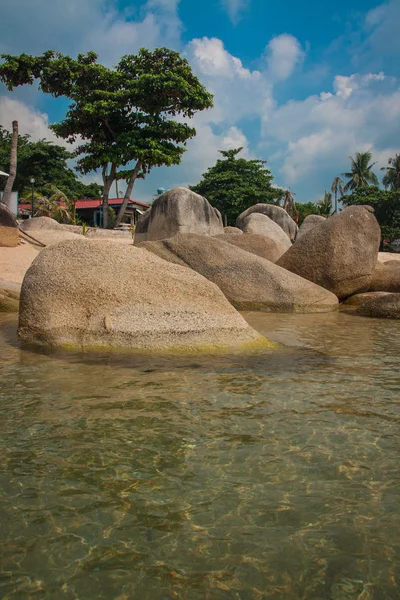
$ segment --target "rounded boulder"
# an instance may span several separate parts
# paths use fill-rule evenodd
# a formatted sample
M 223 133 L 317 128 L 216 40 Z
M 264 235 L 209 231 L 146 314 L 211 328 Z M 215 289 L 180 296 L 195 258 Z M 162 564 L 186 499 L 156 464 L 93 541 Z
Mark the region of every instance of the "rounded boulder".
M 240 310 L 274 312 L 325 312 L 338 308 L 338 299 L 325 289 L 279 267 L 268 260 L 255 255 L 220 239 L 197 235 L 181 235 L 164 240 L 142 243 L 141 246 L 166 260 L 189 267 L 217 285 L 233 305 Z
M 369 290 L 373 272 L 377 262 L 381 235 L 380 228 L 370 206 L 351 206 L 312 229 L 300 239 L 278 260 L 277 264 L 282 267 L 329 290 L 341 299 L 357 293 Z
M 167 262 L 142 249 L 109 241 L 86 240 L 79 241 L 68 240 L 41 251 L 27 272 L 21 288 L 19 335 L 24 342 L 81 349 L 103 349 L 122 348 L 139 351 L 211 351 L 222 349 L 267 346 L 268 342 L 250 327 L 242 317 L 229 303 L 217 287 L 193 271 Z
M 254 205 L 243 212 L 237 219 L 236 224 L 240 229 L 244 229 L 244 221 L 250 214 L 257 213 L 265 215 L 281 227 L 291 241 L 294 241 L 297 235 L 298 227 L 294 220 L 290 216 L 283 208 L 276 205 L 260 203 Z

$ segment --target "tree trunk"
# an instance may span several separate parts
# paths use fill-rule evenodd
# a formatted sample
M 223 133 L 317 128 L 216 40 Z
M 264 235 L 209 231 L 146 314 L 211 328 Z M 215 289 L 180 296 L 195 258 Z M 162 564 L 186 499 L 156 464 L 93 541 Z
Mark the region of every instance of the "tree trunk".
M 3 197 L 3 203 L 8 207 L 10 207 L 10 202 L 12 190 L 17 171 L 17 156 L 18 134 L 18 121 L 12 121 L 12 127 L 13 131 L 12 132 L 11 151 L 10 156 L 10 171 L 8 179 L 4 190 Z
M 125 194 L 123 202 L 120 208 L 115 222 L 114 227 L 118 227 L 121 222 L 126 210 L 134 185 L 139 173 L 143 163 L 140 159 L 136 164 L 136 165 L 130 178 Z
M 107 175 L 108 164 L 104 164 L 102 172 L 103 184 L 102 210 L 103 216 L 102 223 L 102 227 L 107 230 L 109 221 L 108 206 L 108 202 L 111 186 L 115 178 L 116 166 L 113 162 L 111 165 L 110 173 Z
M 335 215 L 338 211 L 338 207 L 337 196 L 337 189 L 335 192 Z

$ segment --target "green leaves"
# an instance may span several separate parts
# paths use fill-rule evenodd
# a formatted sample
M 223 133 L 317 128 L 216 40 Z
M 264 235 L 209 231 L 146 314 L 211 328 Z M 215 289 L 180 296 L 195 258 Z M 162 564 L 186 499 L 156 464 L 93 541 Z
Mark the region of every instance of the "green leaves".
M 271 183 L 273 178 L 269 170 L 264 167 L 265 161 L 257 160 L 248 160 L 241 158 L 236 158 L 242 148 L 220 151 L 226 160 L 219 159 L 216 164 L 205 173 L 201 182 L 190 189 L 202 195 L 226 217 L 229 224 L 234 224 L 238 215 L 251 206 L 259 202 L 274 203 L 282 197 L 283 191 L 272 188 Z
M 349 180 L 345 186 L 343 191 L 355 190 L 359 188 L 367 187 L 371 184 L 378 185 L 379 183 L 377 176 L 372 170 L 376 163 L 377 162 L 371 163 L 372 155 L 369 151 L 364 153 L 356 152 L 354 157 L 349 157 L 351 164 L 351 171 L 343 174 Z
M 59 123 L 52 125 L 52 130 L 59 136 L 71 142 L 82 140 L 74 155 L 79 157 L 77 167 L 81 173 L 101 169 L 104 179 L 103 206 L 107 205 L 111 177 L 120 178 L 119 171 L 131 172 L 130 184 L 127 189 L 131 189 L 132 177 L 143 177 L 155 166 L 179 164 L 185 149 L 185 143 L 197 133 L 184 121 L 194 116 L 197 111 L 213 107 L 213 97 L 194 75 L 188 61 L 177 52 L 162 47 L 153 51 L 142 49 L 135 55 L 123 56 L 115 68 L 111 69 L 99 64 L 95 53 L 79 54 L 76 59 L 49 50 L 38 58 L 23 54 L 19 56 L 2 55 L 4 62 L 0 67 L 0 78 L 10 90 L 20 85 L 31 84 L 38 79 L 41 91 L 57 97 L 64 96 L 71 100 L 66 117 Z M 133 164 L 140 164 L 140 169 L 134 169 Z M 106 210 L 103 221 L 107 221 Z
M 394 158 L 389 158 L 388 162 L 389 166 L 381 168 L 382 171 L 387 171 L 383 178 L 382 182 L 385 188 L 388 188 L 392 190 L 400 189 L 400 154 L 396 154 Z
M 101 188 L 97 184 L 85 185 L 79 181 L 74 171 L 68 167 L 67 161 L 74 156 L 63 147 L 44 140 L 32 143 L 28 135 L 18 137 L 18 165 L 17 174 L 13 189 L 21 194 L 26 190 L 30 190 L 31 186 L 30 180 L 33 176 L 35 180 L 35 190 L 43 194 L 47 185 L 52 184 L 56 186 L 71 198 L 79 198 L 86 197 L 97 198 L 101 197 Z M 10 155 L 11 133 L 0 126 L 0 169 L 8 172 Z
M 357 189 L 353 193 L 342 198 L 343 203 L 347 206 L 354 205 L 371 205 L 374 209 L 375 215 L 381 227 L 383 238 L 395 239 L 400 237 L 400 190 L 397 189 L 389 191 L 383 190 L 376 186 L 368 186 L 370 187 Z

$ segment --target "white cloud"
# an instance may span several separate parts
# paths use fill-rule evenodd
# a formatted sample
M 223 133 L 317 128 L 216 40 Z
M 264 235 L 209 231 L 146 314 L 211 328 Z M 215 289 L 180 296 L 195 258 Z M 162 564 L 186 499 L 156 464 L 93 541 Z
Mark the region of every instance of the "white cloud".
M 392 0 L 383 4 L 368 12 L 366 16 L 365 23 L 367 30 L 369 30 L 369 35 L 360 52 L 367 52 L 374 56 L 386 57 L 395 56 L 400 50 L 400 37 L 398 34 L 398 25 L 400 21 L 400 4 L 399 0 Z
M 0 96 L 0 125 L 11 131 L 12 120 L 17 120 L 19 125 L 19 131 L 21 135 L 27 134 L 31 136 L 32 141 L 38 141 L 44 138 L 60 145 L 64 145 L 70 148 L 72 147 L 64 143 L 64 141 L 56 137 L 54 133 L 49 128 L 49 120 L 48 115 L 28 106 L 22 102 L 7 96 Z
M 223 5 L 227 11 L 232 23 L 236 24 L 240 19 L 242 13 L 248 6 L 251 0 L 222 0 Z
M 268 73 L 270 78 L 274 81 L 282 81 L 288 79 L 292 74 L 296 67 L 304 59 L 304 53 L 299 42 L 294 36 L 287 34 L 282 34 L 272 39 L 267 46 L 267 53 Z
M 177 13 L 179 0 L 151 0 L 126 12 L 117 12 L 115 1 L 103 0 L 51 0 L 14 0 L 2 15 L 1 24 L 0 51 L 6 53 L 21 53 L 38 54 L 50 48 L 73 55 L 79 52 L 95 51 L 106 64 L 113 64 L 124 54 L 134 53 L 142 46 L 149 48 L 164 46 L 175 47 L 180 44 L 180 36 L 182 24 Z M 32 26 L 32 23 L 40 24 L 40 34 L 37 26 Z
M 290 102 L 276 108 L 269 117 L 265 143 L 278 148 L 272 160 L 273 164 L 285 186 L 294 186 L 307 191 L 312 199 L 326 187 L 334 176 L 348 168 L 348 156 L 357 151 L 365 151 L 370 150 L 380 166 L 384 166 L 389 156 L 394 154 L 400 135 L 400 86 L 387 86 L 386 78 L 383 73 L 355 75 L 348 77 L 336 76 L 333 86 L 336 93 L 330 92 L 308 97 L 304 101 Z
M 210 92 L 214 94 L 214 109 L 204 112 L 200 117 L 207 122 L 235 124 L 244 117 L 259 116 L 268 91 L 266 80 L 260 71 L 247 69 L 242 63 L 240 59 L 231 55 L 225 48 L 222 41 L 216 38 L 205 38 L 192 40 L 187 46 L 187 56 L 195 72 Z

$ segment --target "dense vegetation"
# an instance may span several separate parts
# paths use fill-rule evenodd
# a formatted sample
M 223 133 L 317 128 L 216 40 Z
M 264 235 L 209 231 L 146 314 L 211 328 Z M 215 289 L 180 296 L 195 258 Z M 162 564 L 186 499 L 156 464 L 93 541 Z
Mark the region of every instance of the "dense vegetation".
M 21 197 L 30 197 L 31 189 L 31 178 L 35 179 L 34 189 L 37 193 L 45 195 L 49 185 L 55 186 L 71 199 L 88 198 L 101 198 L 102 188 L 97 184 L 84 185 L 78 178 L 76 174 L 68 165 L 68 160 L 72 158 L 72 154 L 63 147 L 44 140 L 33 143 L 28 135 L 19 135 L 18 140 L 18 165 L 16 178 L 12 189 L 18 192 Z M 10 151 L 11 143 L 11 133 L 4 128 L 0 126 L 0 170 L 9 172 Z
M 342 199 L 344 206 L 357 205 L 371 205 L 374 209 L 375 215 L 381 227 L 383 239 L 387 239 L 391 240 L 400 238 L 400 187 L 390 190 L 383 190 L 376 186 L 367 186 L 355 190 L 352 194 L 344 196 Z
M 191 186 L 191 190 L 207 198 L 211 204 L 219 210 L 229 225 L 234 225 L 238 215 L 251 206 L 257 203 L 278 203 L 283 196 L 283 190 L 272 187 L 273 178 L 270 172 L 265 166 L 265 161 L 259 160 L 249 160 L 237 157 L 243 148 L 219 151 L 224 158 L 217 160 L 216 164 L 205 173 L 199 184 Z
M 0 80 L 11 90 L 19 86 L 38 82 L 40 90 L 55 97 L 64 97 L 70 100 L 69 109 L 64 119 L 50 127 L 57 135 L 71 142 L 80 142 L 74 154 L 77 158 L 77 169 L 83 174 L 100 169 L 103 180 L 103 227 L 108 225 L 108 201 L 111 185 L 117 179 L 124 179 L 127 183 L 125 197 L 116 221 L 116 226 L 121 221 L 136 179 L 145 177 L 154 166 L 179 164 L 185 149 L 185 142 L 196 135 L 196 130 L 185 122 L 198 112 L 213 106 L 213 98 L 193 73 L 188 61 L 177 52 L 163 47 L 152 51 L 142 49 L 135 55 L 123 56 L 115 68 L 109 68 L 97 62 L 97 55 L 93 52 L 78 55 L 76 59 L 53 51 L 48 51 L 37 57 L 24 54 L 18 56 L 2 55 L 3 63 L 0 67 Z

